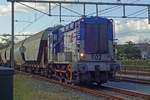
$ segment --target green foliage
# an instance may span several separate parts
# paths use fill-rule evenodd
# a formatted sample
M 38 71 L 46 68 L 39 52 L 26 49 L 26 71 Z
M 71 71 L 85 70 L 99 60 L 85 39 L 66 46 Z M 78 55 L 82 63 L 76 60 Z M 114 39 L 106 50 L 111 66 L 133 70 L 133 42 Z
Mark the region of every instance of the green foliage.
M 127 59 L 140 59 L 141 57 L 141 53 L 140 49 L 137 48 L 133 42 L 129 41 L 129 42 L 126 43 L 128 44 L 123 45 L 119 47 L 120 46 L 117 47 L 118 51 L 117 58 L 122 60 Z

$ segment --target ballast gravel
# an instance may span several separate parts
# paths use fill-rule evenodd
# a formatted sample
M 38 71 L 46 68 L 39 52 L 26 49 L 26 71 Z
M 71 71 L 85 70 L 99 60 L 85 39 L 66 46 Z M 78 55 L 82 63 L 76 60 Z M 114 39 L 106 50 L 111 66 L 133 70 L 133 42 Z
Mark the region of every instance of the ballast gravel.
M 23 81 L 27 81 L 30 85 L 31 83 L 31 87 L 34 88 L 32 89 L 41 93 L 53 93 L 57 94 L 57 93 L 62 95 L 68 99 L 65 100 L 108 100 L 102 97 L 100 97 L 86 93 L 84 93 L 84 92 L 69 88 L 70 87 L 65 87 L 60 85 L 48 82 L 40 79 L 34 78 L 32 76 L 22 75 L 20 76 L 25 80 Z

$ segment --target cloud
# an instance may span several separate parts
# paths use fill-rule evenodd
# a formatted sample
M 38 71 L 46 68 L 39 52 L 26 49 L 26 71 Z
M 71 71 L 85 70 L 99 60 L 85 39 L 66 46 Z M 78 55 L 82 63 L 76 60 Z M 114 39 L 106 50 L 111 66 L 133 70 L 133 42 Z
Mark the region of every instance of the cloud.
M 127 43 L 125 42 L 131 41 L 137 43 L 139 41 L 140 37 L 139 35 L 133 35 L 129 36 L 121 37 L 119 39 L 119 43 L 122 44 Z
M 0 10 L 1 8 L 0 12 L 0 16 L 7 16 L 11 14 L 11 4 L 9 2 L 8 5 L 0 5 Z M 15 13 L 27 13 L 28 12 L 28 8 L 26 8 L 18 4 L 15 4 Z
M 14 41 L 16 42 L 14 43 L 16 43 L 25 39 L 39 32 L 22 32 L 24 33 L 19 34 L 21 33 L 15 33 L 15 36 L 16 34 Z M 5 41 L 3 41 L 3 37 L 5 39 L 11 40 L 11 34 L 10 36 L 0 37 L 0 41 L 1 43 L 5 43 Z M 25 36 L 21 36 L 19 35 L 23 35 Z M 7 35 L 9 35 L 8 33 Z M 18 35 L 20 36 L 18 36 L 16 35 Z
M 131 20 L 133 21 L 128 21 L 125 23 L 119 22 L 121 21 L 116 21 L 115 24 L 115 31 L 117 35 L 119 35 L 123 33 L 136 32 L 140 33 L 144 32 L 142 33 L 150 32 L 150 24 L 148 24 L 148 20 L 146 19 L 137 21 Z
M 119 43 L 124 43 L 128 41 L 138 42 L 145 39 L 145 38 L 150 37 L 150 24 L 148 24 L 148 20 L 146 19 L 142 20 L 135 21 L 133 20 L 128 21 L 125 23 L 124 23 L 120 21 L 116 21 L 115 24 L 115 32 L 116 38 L 120 39 L 119 40 Z
M 0 12 L 0 16 L 4 16 L 10 14 L 10 6 L 8 6 L 0 5 L 0 10 L 1 8 Z
M 16 41 L 16 43 L 25 39 L 39 32 L 22 32 L 24 33 L 19 34 L 21 33 L 15 33 L 15 35 L 25 35 L 23 36 L 16 36 L 15 43 Z

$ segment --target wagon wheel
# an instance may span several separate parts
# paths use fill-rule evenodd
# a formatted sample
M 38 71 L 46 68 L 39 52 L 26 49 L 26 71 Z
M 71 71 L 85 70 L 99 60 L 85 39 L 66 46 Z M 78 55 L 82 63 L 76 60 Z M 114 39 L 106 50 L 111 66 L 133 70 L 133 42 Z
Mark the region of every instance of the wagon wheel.
M 52 70 L 49 70 L 48 68 L 47 76 L 48 78 L 52 78 Z
M 72 84 L 71 80 L 72 82 L 72 65 L 70 64 L 68 65 L 67 65 L 65 78 L 65 83 L 70 84 Z

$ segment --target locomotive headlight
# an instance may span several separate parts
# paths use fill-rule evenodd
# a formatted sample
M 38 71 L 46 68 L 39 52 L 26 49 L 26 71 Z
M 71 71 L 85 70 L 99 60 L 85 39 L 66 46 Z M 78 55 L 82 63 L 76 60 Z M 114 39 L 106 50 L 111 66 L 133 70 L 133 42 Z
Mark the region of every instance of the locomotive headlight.
M 108 21 L 111 23 L 114 21 L 111 19 Z
M 84 22 L 84 19 L 82 17 L 81 21 Z
M 86 55 L 84 53 L 80 53 L 80 57 L 84 57 Z

